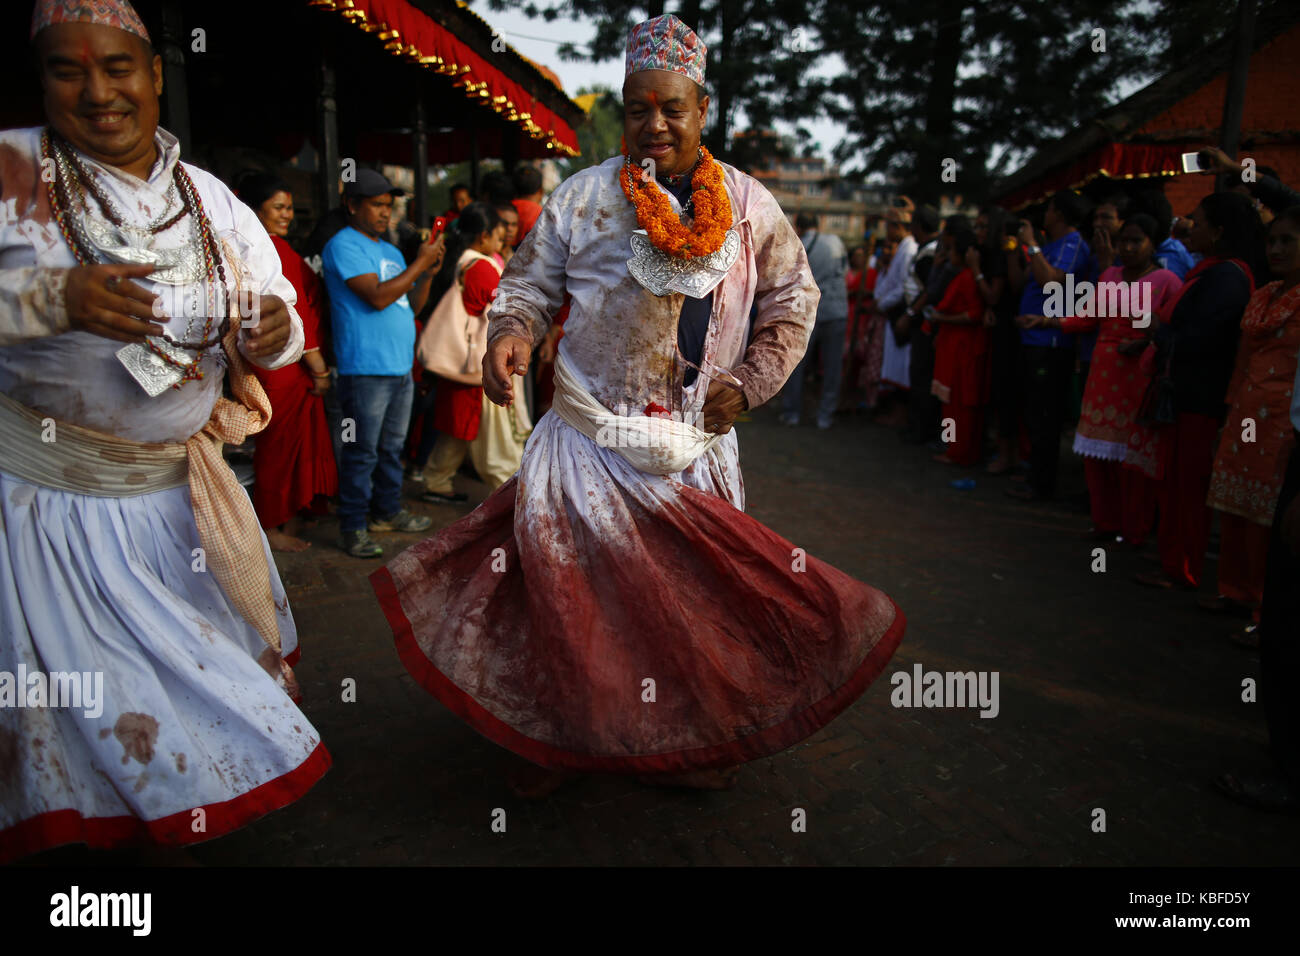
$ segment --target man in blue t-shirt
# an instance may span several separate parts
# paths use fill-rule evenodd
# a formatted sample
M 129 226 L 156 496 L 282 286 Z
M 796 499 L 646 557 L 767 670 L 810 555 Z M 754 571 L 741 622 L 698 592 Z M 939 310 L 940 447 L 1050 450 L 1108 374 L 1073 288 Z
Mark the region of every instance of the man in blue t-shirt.
M 422 245 L 409 267 L 398 249 L 382 238 L 388 232 L 394 196 L 404 194 L 378 172 L 362 168 L 344 190 L 349 225 L 333 236 L 322 252 L 323 271 L 330 300 L 333 341 L 339 376 L 337 390 L 344 426 L 339 482 L 341 547 L 354 557 L 378 557 L 384 552 L 367 532 L 417 532 L 429 529 L 432 519 L 410 513 L 401 503 L 403 472 L 401 457 L 413 398 L 414 312 L 424 305 L 432 273 L 442 262 L 444 238 Z
M 1088 220 L 1088 201 L 1070 189 L 1055 192 L 1044 213 L 1044 229 L 1049 241 L 1040 249 L 1029 222 L 1022 221 L 1019 239 L 1030 255 L 1030 274 L 1023 292 L 1016 322 L 1021 328 L 1021 368 L 1024 399 L 1024 418 L 1031 445 L 1031 480 L 1025 485 L 1009 488 L 1007 494 L 1021 499 L 1052 498 L 1056 489 L 1060 440 L 1069 399 L 1069 388 L 1075 360 L 1075 337 L 1045 323 L 1045 286 L 1054 281 L 1066 286 L 1068 275 L 1073 275 L 1075 283 L 1094 280 L 1089 264 L 1092 250 L 1077 229 Z

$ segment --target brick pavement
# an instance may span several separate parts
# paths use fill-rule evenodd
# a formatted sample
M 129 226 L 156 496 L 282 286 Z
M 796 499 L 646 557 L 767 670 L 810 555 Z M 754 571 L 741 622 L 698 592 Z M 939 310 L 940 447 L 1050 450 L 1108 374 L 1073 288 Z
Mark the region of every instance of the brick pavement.
M 924 865 L 1021 864 L 1294 864 L 1300 820 L 1257 813 L 1226 802 L 1207 783 L 1221 769 L 1268 765 L 1260 705 L 1240 703 L 1240 681 L 1258 675 L 1258 656 L 1224 640 L 1235 624 L 1199 612 L 1190 595 L 1146 591 L 1127 579 L 1150 558 L 1109 548 L 1107 573 L 1094 574 L 1086 517 L 1063 505 L 1024 505 L 1002 495 L 1005 479 L 945 468 L 884 429 L 850 417 L 829 431 L 781 428 L 767 407 L 739 428 L 750 513 L 808 551 L 890 594 L 908 616 L 908 633 L 895 659 L 862 699 L 810 741 L 745 767 L 735 790 L 718 794 L 659 790 L 614 777 L 582 777 L 537 804 L 514 799 L 503 780 L 515 759 L 461 724 L 406 676 L 365 576 L 378 564 L 352 560 L 331 546 L 336 526 L 328 520 L 309 533 L 315 547 L 303 555 L 278 555 L 305 649 L 299 672 L 306 713 L 323 735 L 336 766 L 304 799 L 244 830 L 193 851 L 208 864 L 891 864 Z M 975 710 L 895 709 L 888 676 L 917 662 L 936 670 L 998 670 L 1001 713 L 983 720 Z M 444 526 L 469 509 L 412 505 Z M 1077 460 L 1066 459 L 1066 492 L 1083 488 Z M 346 676 L 357 680 L 357 703 L 342 703 L 339 687 Z M 947 481 L 969 473 L 978 480 L 973 492 L 952 491 Z M 807 811 L 807 833 L 791 832 L 793 809 Z M 1092 810 L 1106 810 L 1107 832 L 1092 832 Z M 506 833 L 490 829 L 494 808 L 506 810 Z M 385 535 L 391 555 L 417 538 Z M 484 488 L 464 481 L 476 504 Z

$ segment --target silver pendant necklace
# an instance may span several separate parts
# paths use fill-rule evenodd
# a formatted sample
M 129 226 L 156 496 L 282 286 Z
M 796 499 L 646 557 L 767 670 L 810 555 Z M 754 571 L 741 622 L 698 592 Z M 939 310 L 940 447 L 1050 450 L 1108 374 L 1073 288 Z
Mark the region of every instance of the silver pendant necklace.
M 695 298 L 704 298 L 721 282 L 738 257 L 741 243 L 738 233 L 734 226 L 728 229 L 721 246 L 711 254 L 687 259 L 670 255 L 655 246 L 644 229 L 635 229 L 630 238 L 632 256 L 627 262 L 629 272 L 637 282 L 657 297 L 676 292 Z M 697 166 L 689 171 L 673 177 L 659 177 L 679 186 L 684 176 L 693 175 Z M 693 214 L 693 193 L 683 206 L 683 213 L 689 216 Z M 698 156 L 702 161 L 703 153 L 701 149 Z

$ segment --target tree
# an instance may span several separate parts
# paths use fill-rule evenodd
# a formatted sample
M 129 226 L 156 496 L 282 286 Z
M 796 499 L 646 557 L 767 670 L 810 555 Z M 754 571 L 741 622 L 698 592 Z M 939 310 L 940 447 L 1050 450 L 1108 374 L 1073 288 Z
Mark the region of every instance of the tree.
M 843 125 L 846 137 L 832 153 L 849 178 L 884 177 L 919 199 L 933 201 L 942 191 L 981 196 L 992 182 L 1039 147 L 1083 123 L 1118 99 L 1120 92 L 1189 62 L 1200 50 L 1232 29 L 1235 0 L 948 0 L 882 0 L 868 5 L 844 0 L 682 0 L 675 11 L 709 46 L 706 85 L 712 93 L 712 121 L 704 141 L 719 158 L 732 159 L 731 133 L 742 113 L 752 129 L 772 128 L 777 120 L 795 123 L 824 115 Z M 632 25 L 663 10 L 664 5 L 620 0 L 547 0 L 524 5 L 524 12 L 550 20 L 561 14 L 594 24 L 596 35 L 587 47 L 561 44 L 562 57 L 598 59 L 621 56 Z M 807 153 L 807 137 L 800 133 L 798 151 Z M 944 168 L 956 174 L 955 182 L 944 181 Z M 1264 0 L 1270 7 L 1295 0 Z M 489 0 L 497 10 L 508 0 Z
M 967 195 L 981 195 L 993 179 L 1010 171 L 1035 149 L 1080 126 L 1128 93 L 1170 70 L 1184 66 L 1233 27 L 1234 0 L 1073 0 L 1061 5 L 1032 0 L 936 0 L 895 0 L 867 11 L 828 1 L 819 7 L 821 36 L 848 35 L 853 41 L 831 47 L 843 57 L 847 70 L 826 84 L 826 114 L 844 123 L 849 136 L 834 153 L 839 162 L 857 161 L 855 173 L 884 173 L 898 179 L 906 190 L 926 200 L 953 188 L 940 178 L 944 158 L 956 161 L 957 187 Z
M 811 7 L 801 0 L 685 0 L 673 12 L 700 35 L 707 47 L 706 87 L 710 95 L 712 120 L 705 132 L 704 143 L 718 157 L 727 159 L 731 136 L 741 110 L 754 127 L 769 127 L 776 118 L 794 121 L 819 113 L 820 105 L 814 88 L 804 82 L 815 61 L 801 48 L 800 37 L 812 32 Z M 581 48 L 571 42 L 561 44 L 557 51 L 562 60 L 622 58 L 630 30 L 636 23 L 665 12 L 663 3 L 644 3 L 631 0 L 549 0 L 543 4 L 528 2 L 521 8 L 526 15 L 552 20 L 561 15 L 593 24 L 596 32 L 590 44 Z M 518 6 L 505 0 L 489 0 L 492 10 Z
M 562 178 L 567 178 L 577 171 L 602 162 L 611 157 L 620 153 L 623 128 L 622 102 L 618 93 L 606 86 L 599 86 L 581 88 L 575 98 L 580 101 L 592 98 L 586 121 L 576 130 L 581 153 L 577 156 L 556 161 Z

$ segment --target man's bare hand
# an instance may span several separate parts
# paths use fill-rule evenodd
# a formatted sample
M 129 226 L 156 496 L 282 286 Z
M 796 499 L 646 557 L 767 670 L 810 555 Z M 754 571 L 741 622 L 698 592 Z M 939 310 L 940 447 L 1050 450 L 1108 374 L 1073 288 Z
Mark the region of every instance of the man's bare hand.
M 132 280 L 146 278 L 157 270 L 153 265 L 113 265 L 77 266 L 69 270 L 65 294 L 68 317 L 73 329 L 124 342 L 141 343 L 149 336 L 162 336 L 164 329 L 159 323 L 167 321 L 167 317 L 155 313 L 157 297 Z
M 719 434 L 725 434 L 730 431 L 736 418 L 747 409 L 747 403 L 742 391 L 713 380 L 709 385 L 702 411 L 703 431 Z
M 446 238 L 445 233 L 439 235 L 435 240 L 422 244 L 417 253 L 417 259 L 421 265 L 423 270 L 437 270 L 441 268 L 445 250 Z
M 505 335 L 495 340 L 488 348 L 483 361 L 483 386 L 488 399 L 499 406 L 509 405 L 515 400 L 511 375 L 524 375 L 527 371 L 532 349 L 532 343 L 518 336 Z
M 292 326 L 287 305 L 277 295 L 259 296 L 254 313 L 249 318 L 257 323 L 248 327 L 249 335 L 245 352 L 251 357 L 261 357 L 274 354 L 280 351 L 289 340 Z
M 1208 174 L 1227 173 L 1233 173 L 1240 174 L 1245 167 L 1230 157 L 1221 149 L 1211 146 L 1207 146 L 1202 151 L 1208 153 L 1210 161 L 1210 169 L 1201 171 Z

